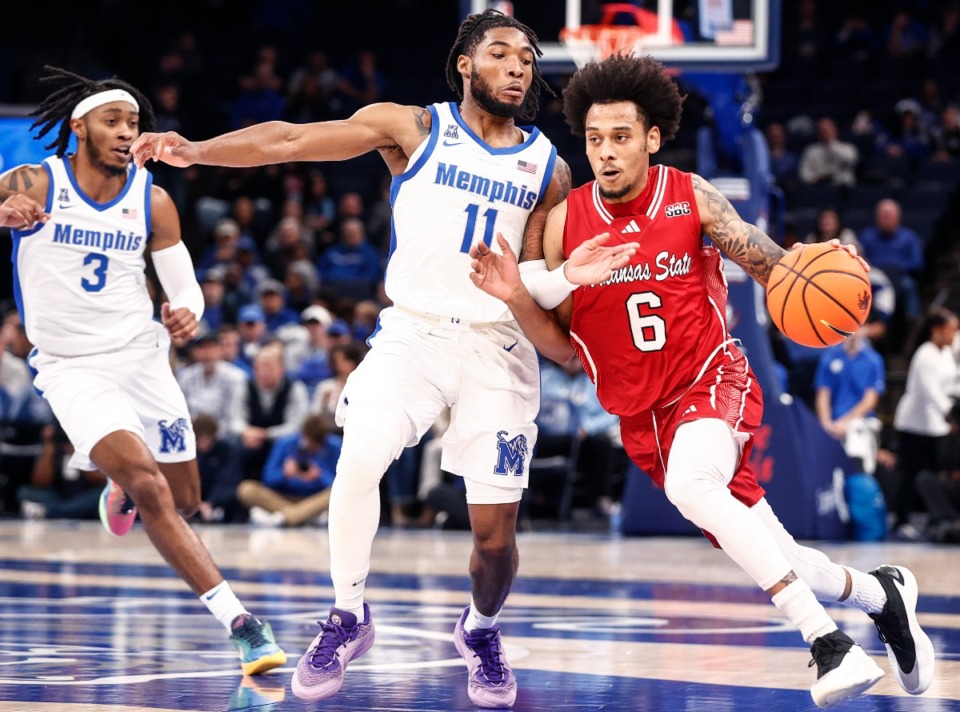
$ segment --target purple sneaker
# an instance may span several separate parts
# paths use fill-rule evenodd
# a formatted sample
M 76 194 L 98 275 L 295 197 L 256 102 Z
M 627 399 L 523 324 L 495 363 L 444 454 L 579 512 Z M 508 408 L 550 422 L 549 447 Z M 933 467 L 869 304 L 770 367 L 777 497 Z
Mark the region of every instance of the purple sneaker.
M 364 603 L 364 619 L 361 624 L 354 614 L 332 607 L 327 621 L 319 622 L 321 630 L 305 653 L 300 659 L 292 679 L 292 690 L 295 696 L 303 700 L 314 702 L 333 696 L 342 686 L 346 668 L 351 659 L 361 656 L 372 647 L 374 640 L 374 629 L 368 605 Z
M 517 690 L 516 679 L 503 651 L 499 624 L 491 628 L 465 631 L 464 624 L 471 608 L 467 607 L 454 629 L 454 641 L 456 649 L 467 662 L 468 670 L 468 697 L 476 705 L 483 708 L 511 708 L 516 700 Z

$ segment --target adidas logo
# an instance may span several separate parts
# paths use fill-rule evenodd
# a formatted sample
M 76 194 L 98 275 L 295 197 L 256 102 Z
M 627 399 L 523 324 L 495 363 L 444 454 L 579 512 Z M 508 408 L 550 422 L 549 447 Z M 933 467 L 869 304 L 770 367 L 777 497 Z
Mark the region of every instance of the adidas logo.
M 691 405 L 688 409 L 685 410 L 681 417 L 685 416 L 691 413 L 697 412 L 697 409 L 695 405 Z
M 625 234 L 628 233 L 640 233 L 641 229 L 634 219 L 620 231 Z

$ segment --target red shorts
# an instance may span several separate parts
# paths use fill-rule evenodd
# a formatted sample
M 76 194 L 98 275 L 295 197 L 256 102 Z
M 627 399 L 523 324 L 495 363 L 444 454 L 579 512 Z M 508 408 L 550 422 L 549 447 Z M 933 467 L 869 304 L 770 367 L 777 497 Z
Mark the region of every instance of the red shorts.
M 728 359 L 717 359 L 698 381 L 674 404 L 634 415 L 621 417 L 621 430 L 624 448 L 634 463 L 648 474 L 658 487 L 663 488 L 666 465 L 677 428 L 684 423 L 706 418 L 723 420 L 736 432 L 745 436 L 739 465 L 728 487 L 734 496 L 749 507 L 757 503 L 765 494 L 750 466 L 753 436 L 760 424 L 763 410 L 762 391 L 744 357 L 738 354 L 738 358 L 731 363 Z

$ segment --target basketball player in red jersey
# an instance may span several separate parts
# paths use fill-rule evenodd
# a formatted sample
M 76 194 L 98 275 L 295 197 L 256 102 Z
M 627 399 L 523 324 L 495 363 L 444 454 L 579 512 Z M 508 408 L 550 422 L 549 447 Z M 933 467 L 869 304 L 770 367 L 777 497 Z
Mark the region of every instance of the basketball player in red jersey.
M 573 132 L 584 137 L 595 180 L 575 190 L 548 215 L 543 245 L 548 266 L 555 268 L 580 244 L 600 233 L 610 233 L 610 242 L 639 240 L 640 248 L 630 263 L 601 284 L 577 288 L 556 310 L 557 320 L 538 306 L 520 281 L 516 259 L 502 241 L 503 257 L 482 246 L 474 249 L 474 282 L 483 290 L 504 300 L 535 345 L 546 355 L 561 362 L 575 351 L 597 387 L 601 404 L 620 418 L 624 446 L 634 462 L 651 476 L 686 518 L 696 524 L 772 597 L 773 602 L 800 630 L 819 669 L 810 693 L 818 706 L 826 707 L 858 695 L 876 683 L 884 673 L 851 638 L 841 632 L 817 599 L 843 603 L 867 612 L 877 626 L 900 684 L 913 695 L 927 690 L 933 676 L 934 648 L 916 621 L 917 583 L 907 568 L 884 565 L 869 573 L 836 564 L 820 551 L 799 545 L 779 522 L 749 466 L 752 437 L 762 418 L 762 394 L 748 363 L 729 334 L 725 320 L 727 289 L 723 274 L 721 250 L 763 286 L 784 251 L 755 226 L 745 223 L 721 193 L 703 178 L 662 165 L 650 166 L 650 158 L 678 129 L 682 100 L 674 81 L 650 57 L 617 56 L 578 70 L 564 92 L 564 112 Z M 716 246 L 704 246 L 704 233 Z

